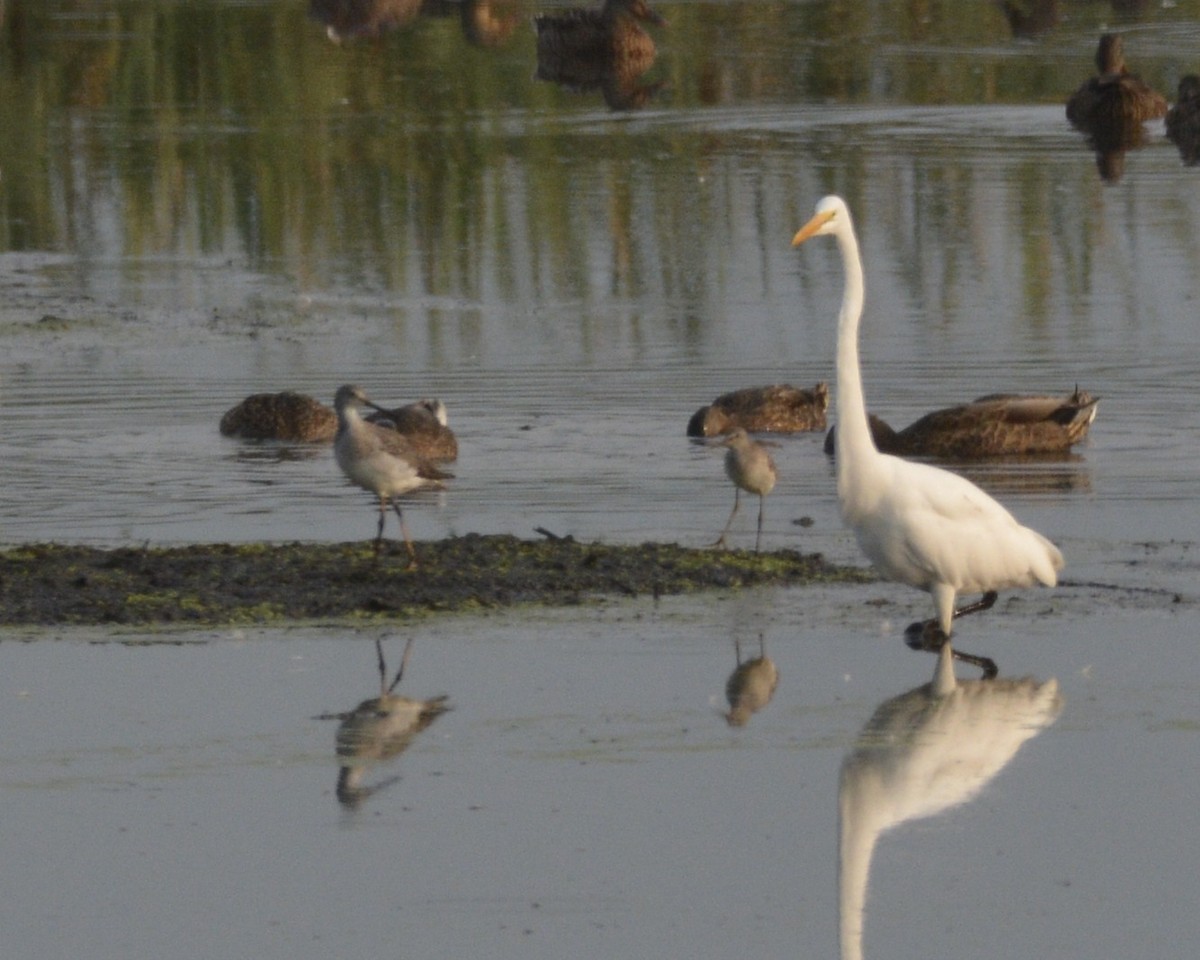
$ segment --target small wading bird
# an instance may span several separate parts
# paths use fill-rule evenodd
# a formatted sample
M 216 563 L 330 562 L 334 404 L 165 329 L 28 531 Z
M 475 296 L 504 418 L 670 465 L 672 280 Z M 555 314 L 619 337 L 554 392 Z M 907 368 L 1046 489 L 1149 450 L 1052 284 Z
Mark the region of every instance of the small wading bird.
M 393 782 L 395 778 L 371 787 L 364 787 L 361 782 L 371 764 L 395 758 L 409 746 L 414 737 L 450 708 L 445 694 L 424 701 L 397 695 L 393 692 L 401 681 L 413 642 L 411 637 L 406 645 L 399 669 L 389 686 L 386 679 L 386 665 L 381 642 L 376 640 L 380 687 L 380 696 L 364 700 L 351 713 L 334 716 L 342 721 L 336 733 L 336 750 L 341 764 L 337 784 L 337 798 L 344 805 L 355 806 L 376 790 Z
M 1095 417 L 1098 399 L 1076 388 L 1073 394 L 1066 396 L 1027 396 L 1008 394 L 990 394 L 965 404 L 933 411 L 898 432 L 874 415 L 868 416 L 875 447 L 882 452 L 905 456 L 921 456 L 955 460 L 966 460 L 1003 456 L 1064 453 L 1085 438 Z M 826 434 L 825 453 L 833 455 L 835 446 L 835 427 Z
M 1060 549 L 1039 533 L 1020 524 L 1003 506 L 963 477 L 939 468 L 881 453 L 874 445 L 868 424 L 858 353 L 858 330 L 864 302 L 863 268 L 849 210 L 841 197 L 827 196 L 818 203 L 813 218 L 795 234 L 791 244 L 796 247 L 815 235 L 833 235 L 846 273 L 838 321 L 836 359 L 838 427 L 836 471 L 839 505 L 844 522 L 852 529 L 863 552 L 883 576 L 930 593 L 936 614 L 933 620 L 911 625 L 906 634 L 910 646 L 934 650 L 949 642 L 954 617 L 992 606 L 998 589 L 1042 584 L 1053 587 L 1064 561 Z M 954 610 L 958 593 L 983 593 L 980 602 Z M 983 667 L 985 674 L 995 676 L 995 664 L 954 651 L 955 656 Z
M 1119 132 L 1166 115 L 1168 107 L 1166 99 L 1137 76 L 1129 72 L 1124 61 L 1122 37 L 1109 33 L 1101 36 L 1095 58 L 1098 74 L 1083 83 L 1069 98 L 1066 108 L 1067 119 L 1077 128 L 1093 134 L 1110 134 L 1119 140 Z
M 725 472 L 735 486 L 735 503 L 724 528 L 714 547 L 724 547 L 727 535 L 740 504 L 740 491 L 745 490 L 758 496 L 760 500 L 755 548 L 756 554 L 760 549 L 766 496 L 775 486 L 777 474 L 773 459 L 762 444 L 750 438 L 744 429 L 737 428 L 720 445 L 727 447 L 724 459 Z
M 434 463 L 419 456 L 408 439 L 392 430 L 365 421 L 361 415 L 362 407 L 378 409 L 358 386 L 342 385 L 335 395 L 335 407 L 339 424 L 334 446 L 336 462 L 345 475 L 356 484 L 376 494 L 379 499 L 379 519 L 374 551 L 376 559 L 381 549 L 387 509 L 390 502 L 398 517 L 402 533 L 410 558 L 410 570 L 417 566 L 416 556 L 397 497 L 423 486 L 441 486 L 440 481 L 452 476 L 439 470 Z
M 828 388 L 826 383 L 820 382 L 811 389 L 802 389 L 786 384 L 747 388 L 721 395 L 711 404 L 699 408 L 690 418 L 686 432 L 691 437 L 711 437 L 730 433 L 739 427 L 751 433 L 771 432 L 792 433 L 825 429 L 828 403 Z

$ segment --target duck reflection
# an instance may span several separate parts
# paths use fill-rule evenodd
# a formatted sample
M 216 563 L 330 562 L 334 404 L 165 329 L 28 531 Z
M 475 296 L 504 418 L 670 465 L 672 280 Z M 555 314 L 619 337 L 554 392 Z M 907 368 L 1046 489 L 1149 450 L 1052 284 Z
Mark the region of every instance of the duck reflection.
M 420 14 L 423 0 L 310 0 L 309 9 L 310 16 L 325 25 L 328 38 L 336 43 L 357 39 L 376 38 L 387 32 L 407 26 L 417 19 Z
M 519 19 L 513 3 L 508 0 L 463 0 L 459 2 L 445 2 L 441 0 L 310 0 L 309 13 L 312 18 L 324 24 L 330 41 L 338 43 L 360 39 L 373 39 L 410 25 L 420 17 L 460 16 L 464 36 L 472 45 L 487 48 L 500 46 L 511 36 Z
M 934 816 L 972 800 L 1015 756 L 1021 745 L 1055 722 L 1063 706 L 1057 680 L 1014 679 L 958 680 L 953 671 L 953 655 L 948 642 L 940 653 L 931 682 L 882 703 L 861 732 L 857 745 L 843 761 L 839 789 L 840 838 L 839 861 L 839 902 L 841 955 L 844 960 L 861 958 L 869 870 L 874 848 L 881 835 L 905 822 Z
M 778 682 L 778 671 L 774 662 L 766 655 L 764 637 L 759 633 L 759 656 L 743 662 L 740 641 L 735 639 L 735 653 L 737 665 L 726 681 L 726 698 L 730 708 L 724 715 L 729 726 L 745 726 L 753 714 L 766 706 L 774 695 Z
M 1191 166 L 1200 164 L 1200 76 L 1190 73 L 1179 80 L 1176 101 L 1166 116 L 1166 128 L 1168 137 L 1175 143 L 1185 164 Z
M 389 777 L 368 786 L 363 781 L 370 768 L 376 764 L 394 759 L 409 746 L 417 734 L 424 730 L 440 715 L 450 709 L 445 694 L 424 701 L 400 696 L 393 692 L 402 679 L 413 643 L 411 637 L 406 645 L 399 668 L 391 684 L 386 683 L 387 669 L 381 641 L 376 640 L 380 687 L 379 695 L 363 701 L 350 713 L 333 715 L 342 721 L 336 733 L 336 749 L 340 764 L 336 793 L 339 802 L 348 807 L 357 807 L 368 797 L 400 780 L 398 776 Z
M 665 21 L 650 9 L 645 0 L 606 0 L 601 9 L 574 9 L 555 14 L 542 14 L 534 18 L 537 35 L 537 78 L 585 92 L 599 89 L 610 110 L 626 110 L 643 108 L 663 86 L 663 82 L 643 82 L 642 78 L 655 63 L 656 47 L 652 37 L 641 28 L 640 23 L 664 25 Z
M 1053 29 L 1060 22 L 1060 13 L 1057 0 L 997 0 L 999 7 L 1015 37 L 1029 38 L 1036 37 Z

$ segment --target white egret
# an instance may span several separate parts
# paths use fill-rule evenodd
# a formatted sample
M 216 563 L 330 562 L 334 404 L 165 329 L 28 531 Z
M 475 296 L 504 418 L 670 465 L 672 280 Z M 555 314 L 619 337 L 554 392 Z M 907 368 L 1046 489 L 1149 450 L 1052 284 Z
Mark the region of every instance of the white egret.
M 812 219 L 793 236 L 793 247 L 816 235 L 831 235 L 836 239 L 846 275 L 838 323 L 836 366 L 837 450 L 836 470 L 839 505 L 844 522 L 852 529 L 862 550 L 882 576 L 928 592 L 934 602 L 935 619 L 909 628 L 909 644 L 935 650 L 948 642 L 954 617 L 992 606 L 998 589 L 1054 584 L 1065 560 L 1057 547 L 1041 534 L 1020 524 L 1004 507 L 965 478 L 937 467 L 878 452 L 868 424 L 858 353 L 858 330 L 864 302 L 863 268 L 849 210 L 840 196 L 822 198 Z M 983 600 L 956 611 L 954 602 L 959 593 L 983 593 Z M 959 658 L 976 663 L 994 676 L 995 664 L 955 652 Z

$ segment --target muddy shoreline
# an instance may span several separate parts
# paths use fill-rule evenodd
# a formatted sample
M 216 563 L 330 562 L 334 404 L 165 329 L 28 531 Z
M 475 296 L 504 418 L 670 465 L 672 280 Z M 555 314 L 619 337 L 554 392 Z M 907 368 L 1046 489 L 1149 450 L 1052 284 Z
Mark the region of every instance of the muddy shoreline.
M 402 545 L 388 544 L 376 563 L 369 544 L 224 544 L 109 549 L 53 544 L 20 545 L 0 551 L 0 626 L 99 625 L 195 625 L 262 624 L 333 619 L 405 619 L 452 611 L 475 611 L 526 604 L 575 605 L 607 597 L 656 596 L 741 587 L 866 581 L 868 571 L 829 564 L 821 557 L 788 550 L 761 554 L 688 548 L 672 544 L 620 545 L 578 542 L 571 538 L 524 540 L 511 536 L 469 535 L 416 545 L 421 566 L 411 571 Z

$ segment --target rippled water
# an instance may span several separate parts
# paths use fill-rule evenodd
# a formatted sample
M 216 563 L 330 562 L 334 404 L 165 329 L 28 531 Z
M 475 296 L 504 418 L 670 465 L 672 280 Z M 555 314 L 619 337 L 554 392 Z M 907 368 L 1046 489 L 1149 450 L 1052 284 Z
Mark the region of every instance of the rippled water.
M 1190 956 L 1194 919 L 1198 542 L 1200 207 L 1197 176 L 1155 126 L 1112 184 L 1062 114 L 1061 99 L 1086 74 L 1107 7 L 1075 4 L 1050 30 L 1017 40 L 995 4 L 913 13 L 885 5 L 727 4 L 668 5 L 654 75 L 668 82 L 643 111 L 610 112 L 599 96 L 533 82 L 531 29 L 486 50 L 468 42 L 456 18 L 431 16 L 380 42 L 331 47 L 299 3 L 6 4 L 1 112 L 14 134 L 0 143 L 0 542 L 183 543 L 198 541 L 367 540 L 375 530 L 371 498 L 343 482 L 327 449 L 244 443 L 218 436 L 220 414 L 250 392 L 295 388 L 329 401 L 339 383 L 358 382 L 382 402 L 441 396 L 462 452 L 447 491 L 413 496 L 406 512 L 415 539 L 542 528 L 588 540 L 712 542 L 731 504 L 718 453 L 683 437 L 688 415 L 721 391 L 758 383 L 830 380 L 841 271 L 832 243 L 788 244 L 823 193 L 842 192 L 855 214 L 868 274 L 863 365 L 871 408 L 895 424 L 987 392 L 1091 392 L 1102 397 L 1090 439 L 1068 461 L 985 465 L 969 472 L 1067 553 L 1064 586 L 1010 598 L 962 631 L 1009 676 L 1056 677 L 1065 703 L 972 800 L 940 783 L 954 809 L 885 834 L 875 848 L 865 930 L 866 956 Z M 137 636 L 126 646 L 97 631 L 8 632 L 0 646 L 0 784 L 10 825 L 0 844 L 12 881 L 0 908 L 7 942 L 24 954 L 348 956 L 379 949 L 437 956 L 830 955 L 838 943 L 838 769 L 878 706 L 930 679 L 932 660 L 904 650 L 899 629 L 927 609 L 925 597 L 886 584 L 640 603 L 421 624 L 405 692 L 450 694 L 455 707 L 377 774 L 402 778 L 351 812 L 335 801 L 334 720 L 375 690 L 373 635 L 340 629 Z M 767 502 L 766 541 L 862 562 L 837 517 L 831 469 L 816 434 L 779 440 L 780 485 Z M 1183 3 L 1114 17 L 1140 70 L 1164 90 L 1192 69 L 1200 12 Z M 736 732 L 719 715 L 735 639 L 754 652 L 761 632 L 782 677 L 774 702 Z M 902 773 L 922 759 L 916 750 L 889 760 Z M 733 542 L 752 542 L 746 514 Z

